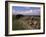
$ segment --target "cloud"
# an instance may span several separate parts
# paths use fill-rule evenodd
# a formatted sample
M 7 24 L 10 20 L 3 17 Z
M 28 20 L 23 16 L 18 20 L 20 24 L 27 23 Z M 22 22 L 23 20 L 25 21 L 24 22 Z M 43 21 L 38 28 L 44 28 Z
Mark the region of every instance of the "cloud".
M 19 11 L 13 10 L 13 14 L 15 15 L 19 14 L 28 15 L 40 15 L 40 10 L 31 10 Z
M 23 14 L 32 13 L 32 10 L 20 11 L 13 10 L 13 14 Z

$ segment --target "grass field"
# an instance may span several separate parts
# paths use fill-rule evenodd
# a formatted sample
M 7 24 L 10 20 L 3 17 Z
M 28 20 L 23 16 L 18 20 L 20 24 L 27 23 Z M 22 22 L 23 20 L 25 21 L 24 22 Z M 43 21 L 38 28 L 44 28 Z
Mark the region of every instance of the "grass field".
M 18 18 L 17 19 L 15 15 L 12 15 L 12 30 L 31 30 L 36 29 L 40 29 L 40 16 L 25 16 Z

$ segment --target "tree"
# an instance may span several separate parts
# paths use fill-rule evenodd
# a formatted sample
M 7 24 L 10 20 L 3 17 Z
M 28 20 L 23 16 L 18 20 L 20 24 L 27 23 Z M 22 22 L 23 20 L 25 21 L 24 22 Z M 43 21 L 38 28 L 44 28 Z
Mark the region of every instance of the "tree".
M 24 16 L 22 14 L 18 14 L 17 16 L 16 14 L 16 19 L 18 19 Z

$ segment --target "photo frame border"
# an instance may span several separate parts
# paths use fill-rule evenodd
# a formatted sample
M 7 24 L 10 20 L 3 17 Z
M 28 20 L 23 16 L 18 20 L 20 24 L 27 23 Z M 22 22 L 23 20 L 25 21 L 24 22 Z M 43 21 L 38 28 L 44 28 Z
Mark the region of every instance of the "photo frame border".
M 45 3 L 37 2 L 26 2 L 22 1 L 24 2 L 20 1 L 5 1 L 5 36 L 13 36 L 24 35 L 32 35 L 41 34 L 45 34 Z M 31 4 L 29 3 L 36 4 L 42 4 L 43 6 L 43 13 L 44 11 L 43 16 L 43 22 L 44 20 L 43 25 L 43 32 L 41 33 L 33 33 L 21 34 L 13 34 L 9 35 L 8 32 L 8 2 L 12 2 L 10 3 L 14 2 L 21 3 L 27 3 Z

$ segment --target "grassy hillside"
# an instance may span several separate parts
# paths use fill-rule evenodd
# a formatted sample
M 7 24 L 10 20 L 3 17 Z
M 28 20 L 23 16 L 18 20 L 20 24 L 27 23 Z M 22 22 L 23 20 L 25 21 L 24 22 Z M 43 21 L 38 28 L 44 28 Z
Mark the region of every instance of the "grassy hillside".
M 24 16 L 17 19 L 15 15 L 13 15 L 12 18 L 12 30 L 27 30 L 36 29 L 40 29 L 40 16 Z

